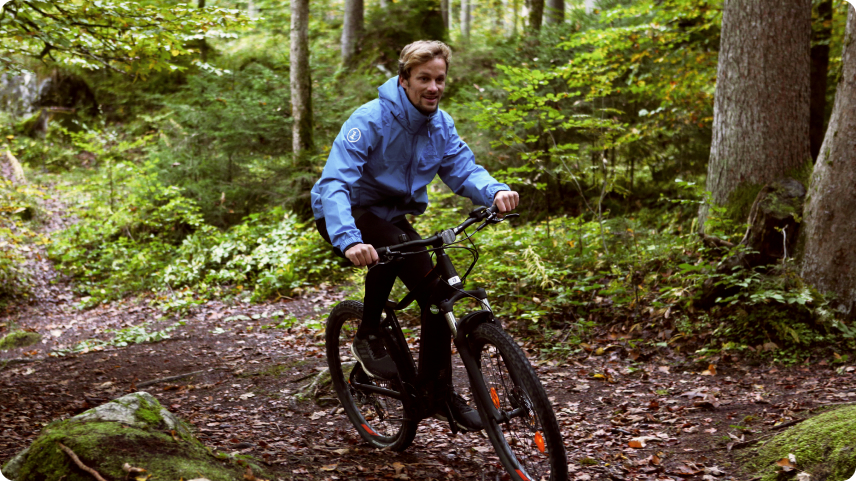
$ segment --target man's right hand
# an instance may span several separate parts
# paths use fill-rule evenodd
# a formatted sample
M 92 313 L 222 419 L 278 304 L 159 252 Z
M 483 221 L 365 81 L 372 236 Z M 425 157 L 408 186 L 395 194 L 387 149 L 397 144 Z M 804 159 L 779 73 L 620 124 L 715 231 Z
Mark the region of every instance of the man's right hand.
M 356 267 L 368 266 L 374 264 L 378 261 L 378 254 L 372 245 L 368 244 L 356 244 L 345 251 L 345 257 L 349 259 Z

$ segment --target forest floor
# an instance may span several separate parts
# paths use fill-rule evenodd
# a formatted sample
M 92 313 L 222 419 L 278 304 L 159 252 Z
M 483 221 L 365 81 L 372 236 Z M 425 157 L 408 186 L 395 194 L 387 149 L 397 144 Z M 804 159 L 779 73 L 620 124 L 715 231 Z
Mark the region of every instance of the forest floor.
M 80 311 L 68 281 L 58 276 L 43 252 L 34 251 L 32 259 L 38 273 L 29 303 L 0 310 L 0 337 L 13 327 L 38 332 L 44 339 L 36 345 L 0 352 L 0 464 L 28 446 L 48 422 L 68 417 L 129 392 L 147 391 L 195 427 L 195 435 L 213 450 L 254 456 L 280 479 L 338 480 L 423 479 L 499 480 L 507 478 L 486 437 L 479 434 L 452 435 L 448 427 L 435 420 L 422 421 L 414 445 L 402 453 L 373 450 L 360 439 L 329 390 L 321 390 L 316 397 L 300 402 L 294 395 L 326 366 L 322 327 L 326 312 L 346 295 L 343 287 L 311 289 L 298 298 L 258 304 L 211 301 L 179 317 L 165 316 L 145 298 L 128 299 Z M 595 333 L 588 342 L 590 351 L 560 359 L 538 359 L 538 345 L 523 342 L 556 410 L 566 444 L 571 480 L 753 479 L 754 474 L 741 469 L 738 456 L 747 452 L 752 441 L 765 439 L 823 407 L 856 401 L 856 379 L 853 366 L 830 366 L 824 361 L 795 366 L 763 365 L 720 359 L 717 365 L 700 364 L 680 352 L 678 342 L 668 348 L 641 349 L 630 342 L 629 325 L 614 324 Z M 108 342 L 87 352 L 72 354 L 67 351 L 84 340 L 113 338 L 104 331 L 139 328 L 151 332 L 171 326 L 185 320 L 163 341 L 119 346 Z M 288 318 L 298 318 L 290 327 L 268 327 Z M 63 226 L 59 220 L 45 228 L 49 231 Z

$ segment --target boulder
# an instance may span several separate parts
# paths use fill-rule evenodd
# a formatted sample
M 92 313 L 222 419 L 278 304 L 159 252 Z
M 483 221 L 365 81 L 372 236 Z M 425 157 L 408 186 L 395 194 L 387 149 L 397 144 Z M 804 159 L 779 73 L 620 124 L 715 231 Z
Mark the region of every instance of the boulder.
M 225 454 L 215 454 L 193 437 L 187 425 L 176 416 L 168 411 L 149 393 L 139 392 L 124 396 L 63 421 L 56 421 L 46 426 L 34 443 L 7 463 L 1 470 L 4 475 L 14 481 L 30 481 L 61 478 L 65 481 L 93 481 L 93 476 L 82 469 L 59 446 L 67 446 L 79 459 L 82 464 L 96 471 L 106 479 L 125 479 L 128 473 L 123 467 L 143 468 L 154 479 L 186 479 L 205 478 L 212 481 L 231 481 L 242 478 L 248 467 L 258 476 L 263 473 L 259 466 L 248 460 L 233 458 Z
M 798 471 L 805 472 L 811 475 L 810 479 L 818 481 L 836 481 L 848 479 L 856 469 L 856 432 L 853 428 L 856 423 L 856 406 L 850 406 L 826 412 L 799 423 L 760 445 L 755 452 L 749 451 L 739 459 L 746 473 L 746 478 L 760 479 L 764 481 L 772 481 L 789 478 Z M 787 457 L 794 455 L 796 470 L 784 473 L 777 462 Z

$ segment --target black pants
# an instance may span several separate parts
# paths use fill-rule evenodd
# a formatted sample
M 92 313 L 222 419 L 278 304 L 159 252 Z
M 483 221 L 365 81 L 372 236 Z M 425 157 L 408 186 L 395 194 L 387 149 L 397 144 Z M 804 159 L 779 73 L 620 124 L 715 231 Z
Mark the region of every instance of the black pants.
M 433 267 L 429 255 L 426 251 L 424 254 L 408 256 L 402 261 L 372 267 L 366 276 L 363 318 L 359 329 L 362 333 L 378 329 L 382 311 L 394 284 L 396 276 L 400 278 L 409 290 L 415 290 L 425 286 L 426 276 Z M 439 381 L 447 385 L 451 380 L 451 334 L 442 314 L 430 314 L 427 291 L 416 299 L 422 311 L 422 322 L 418 376 L 418 382 L 425 387 L 431 389 L 434 383 Z M 363 212 L 356 219 L 356 227 L 360 230 L 363 242 L 377 248 L 401 243 L 398 238 L 402 234 L 406 234 L 409 241 L 422 239 L 406 219 L 393 223 L 384 220 L 369 212 Z M 331 243 L 327 230 L 325 219 L 316 219 L 316 227 L 326 242 Z

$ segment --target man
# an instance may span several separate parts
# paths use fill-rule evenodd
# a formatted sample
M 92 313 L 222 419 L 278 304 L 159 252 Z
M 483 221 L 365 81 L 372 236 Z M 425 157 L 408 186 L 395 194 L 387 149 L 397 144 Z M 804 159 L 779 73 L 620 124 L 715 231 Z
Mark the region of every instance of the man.
M 456 193 L 467 197 L 479 205 L 497 204 L 501 213 L 512 211 L 518 204 L 518 194 L 494 179 L 474 161 L 474 154 L 458 135 L 450 116 L 438 108 L 444 91 L 451 54 L 449 47 L 440 41 L 417 41 L 405 47 L 400 55 L 398 76 L 390 79 L 379 88 L 379 98 L 360 107 L 346 121 L 335 140 L 321 178 L 312 188 L 311 199 L 317 228 L 322 237 L 356 266 L 371 266 L 379 260 L 375 247 L 398 244 L 403 234 L 410 240 L 421 239 L 406 219 L 407 214 L 423 214 L 428 204 L 427 186 L 436 174 Z M 397 375 L 396 368 L 378 335 L 382 311 L 397 275 L 410 290 L 421 288 L 432 265 L 427 253 L 410 256 L 401 262 L 371 267 L 366 277 L 363 318 L 351 350 L 369 376 L 393 380 Z M 417 299 L 423 312 L 418 383 L 428 392 L 438 390 L 448 397 L 452 414 L 458 424 L 469 430 L 482 429 L 478 414 L 458 395 L 451 390 L 450 333 L 442 315 L 430 314 L 427 296 Z

